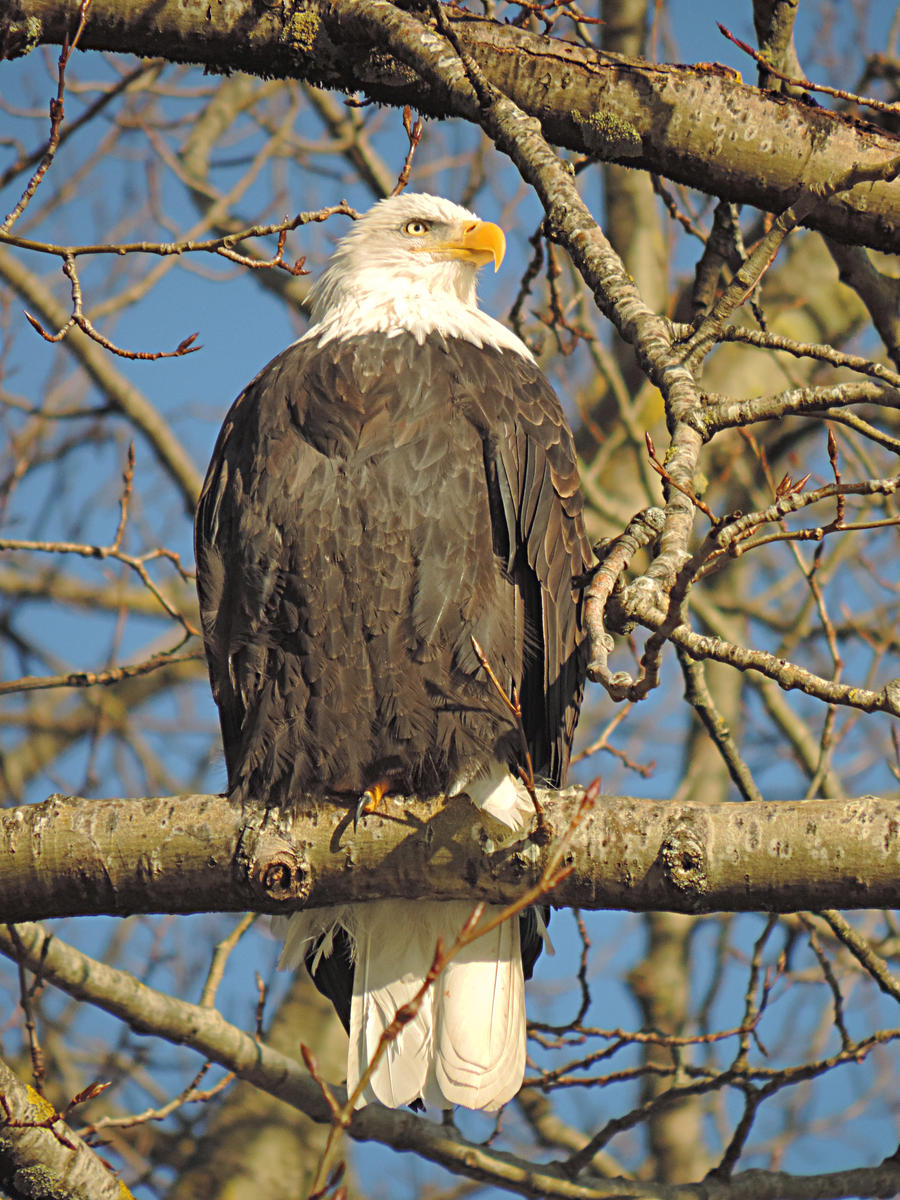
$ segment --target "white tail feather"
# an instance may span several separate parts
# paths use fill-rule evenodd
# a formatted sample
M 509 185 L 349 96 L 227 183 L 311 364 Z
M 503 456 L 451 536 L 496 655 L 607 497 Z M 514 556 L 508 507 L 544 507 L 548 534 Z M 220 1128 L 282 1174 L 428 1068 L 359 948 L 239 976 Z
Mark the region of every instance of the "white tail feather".
M 459 1104 L 473 1109 L 496 1110 L 513 1097 L 521 1086 L 525 1062 L 525 1022 L 524 987 L 518 919 L 514 918 L 462 949 L 425 994 L 414 1018 L 402 1027 L 373 1070 L 358 1103 L 377 1101 L 395 1108 L 422 1098 L 428 1106 L 445 1107 Z M 431 967 L 439 939 L 446 950 L 455 941 L 472 910 L 470 902 L 418 902 L 383 900 L 361 905 L 346 905 L 295 913 L 289 918 L 275 918 L 272 925 L 286 938 L 279 966 L 298 966 L 311 939 L 325 937 L 312 965 L 315 970 L 321 957 L 329 955 L 334 931 L 341 925 L 350 936 L 355 968 L 350 1017 L 347 1086 L 353 1092 L 375 1054 L 382 1036 L 402 1006 L 413 1001 Z M 535 812 L 526 790 L 500 763 L 491 772 L 459 784 L 477 806 L 516 833 L 527 827 Z M 543 919 L 539 919 L 540 931 L 552 953 Z
M 380 901 L 356 910 L 355 963 L 348 1058 L 348 1091 L 353 1092 L 375 1054 L 382 1035 L 402 1005 L 411 1002 L 421 986 L 433 959 L 435 942 L 431 929 L 433 921 L 421 918 L 423 909 L 431 909 L 434 905 L 415 905 L 402 901 Z M 433 993 L 428 990 L 413 1020 L 404 1025 L 375 1067 L 358 1103 L 365 1103 L 375 1099 L 393 1108 L 410 1103 L 425 1093 L 433 1055 Z
M 435 1001 L 435 1075 L 438 1088 L 447 1101 L 474 1109 L 495 1110 L 510 1100 L 521 1087 L 525 1063 L 525 1027 L 524 980 L 521 959 L 518 919 L 509 920 L 463 949 L 451 962 L 435 985 L 438 989 Z
M 343 905 L 298 911 L 286 916 L 274 916 L 269 919 L 274 937 L 283 939 L 283 947 L 277 964 L 279 969 L 295 969 L 303 963 L 308 943 L 325 935 L 314 960 L 313 970 L 317 969 L 320 957 L 330 955 L 333 944 L 333 938 L 339 927 L 351 929 L 354 906 Z
M 394 1108 L 422 1098 L 427 1106 L 444 1108 L 459 1104 L 474 1109 L 495 1110 L 512 1098 L 521 1086 L 525 1061 L 524 987 L 518 921 L 515 917 L 462 949 L 423 997 L 416 1016 L 402 1028 L 377 1063 L 358 1103 L 377 1101 Z M 355 962 L 348 1056 L 347 1087 L 354 1090 L 375 1054 L 382 1035 L 402 1006 L 414 1000 L 432 964 L 439 939 L 446 950 L 456 939 L 473 908 L 468 902 L 386 900 L 297 913 L 278 924 L 286 939 L 279 965 L 292 966 L 302 961 L 308 941 L 341 925 L 350 933 Z

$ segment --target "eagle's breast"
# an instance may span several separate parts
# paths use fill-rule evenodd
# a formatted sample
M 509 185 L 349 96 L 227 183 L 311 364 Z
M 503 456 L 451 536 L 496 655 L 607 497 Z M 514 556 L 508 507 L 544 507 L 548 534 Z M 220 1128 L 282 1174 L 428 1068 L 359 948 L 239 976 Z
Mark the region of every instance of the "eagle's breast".
M 517 456 L 523 439 L 522 468 L 535 473 L 527 438 L 516 431 L 519 391 L 539 373 L 518 356 L 436 336 L 420 345 L 411 337 L 369 335 L 325 344 L 297 343 L 273 361 L 241 395 L 225 424 L 203 494 L 198 529 L 198 563 L 214 690 L 223 713 L 230 786 L 278 803 L 310 791 L 363 791 L 375 778 L 388 777 L 401 789 L 438 792 L 488 763 L 515 757 L 518 735 L 506 705 L 478 662 L 471 640 L 476 637 L 505 688 L 520 691 L 543 638 L 539 602 L 516 575 L 516 560 L 526 557 L 514 527 L 520 498 L 512 489 L 499 447 Z M 550 492 L 524 513 L 529 524 Z

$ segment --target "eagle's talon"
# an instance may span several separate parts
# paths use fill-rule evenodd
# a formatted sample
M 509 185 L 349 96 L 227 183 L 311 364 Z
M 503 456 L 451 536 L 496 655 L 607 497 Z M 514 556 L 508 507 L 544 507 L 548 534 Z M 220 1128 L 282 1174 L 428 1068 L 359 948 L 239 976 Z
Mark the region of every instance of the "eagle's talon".
M 366 814 L 366 813 L 375 809 L 371 802 L 373 798 L 368 790 L 361 794 L 354 812 L 353 823 L 354 834 L 357 831 L 359 823 Z
M 542 812 L 540 812 L 537 818 L 536 826 L 529 836 L 532 843 L 538 846 L 545 846 L 549 844 L 552 839 L 553 831 Z
M 389 784 L 387 780 L 380 780 L 368 788 L 360 795 L 354 815 L 353 823 L 354 831 L 357 832 L 358 825 L 365 815 L 375 811 L 389 791 Z

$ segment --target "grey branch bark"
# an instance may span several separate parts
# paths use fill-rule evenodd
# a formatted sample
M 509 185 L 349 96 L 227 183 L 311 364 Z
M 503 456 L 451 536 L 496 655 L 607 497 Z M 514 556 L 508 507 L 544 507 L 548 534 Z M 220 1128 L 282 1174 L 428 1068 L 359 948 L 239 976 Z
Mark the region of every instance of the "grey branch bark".
M 27 1197 L 50 1197 L 66 1200 L 133 1200 L 131 1192 L 84 1142 L 61 1120 L 52 1121 L 54 1107 L 34 1090 L 21 1082 L 5 1063 L 0 1060 L 0 1096 L 4 1100 L 0 1113 L 0 1187 L 14 1200 L 23 1200 Z
M 461 798 L 443 803 L 391 797 L 354 832 L 349 811 L 337 804 L 309 802 L 303 813 L 246 809 L 218 795 L 98 800 L 61 796 L 0 813 L 0 910 L 8 922 L 72 915 L 256 910 L 270 912 L 395 896 L 510 902 L 536 883 L 562 838 L 569 836 L 564 862 L 572 869 L 553 891 L 553 903 L 591 909 L 664 910 L 689 913 L 900 906 L 900 799 L 868 797 L 847 801 L 702 804 L 603 796 L 570 831 L 582 792 L 540 793 L 549 840 L 516 839 Z
M 802 191 L 825 189 L 853 163 L 863 173 L 890 167 L 900 152 L 900 140 L 868 124 L 745 85 L 733 71 L 715 66 L 658 65 L 597 51 L 481 18 L 447 11 L 457 36 L 489 81 L 527 113 L 539 118 L 549 141 L 609 161 L 638 167 L 733 201 L 776 212 L 784 211 Z M 474 90 L 467 98 L 426 80 L 373 41 L 347 7 L 320 0 L 282 17 L 283 8 L 240 0 L 213 6 L 194 0 L 138 0 L 125 6 L 120 0 L 92 0 L 80 48 L 159 56 L 178 62 L 195 62 L 223 72 L 239 70 L 268 77 L 295 77 L 341 91 L 361 90 L 377 101 L 400 107 L 407 103 L 430 115 L 456 115 L 477 123 L 482 118 Z M 894 252 L 900 249 L 900 193 L 887 179 L 863 183 L 820 202 L 804 222 L 836 238 Z M 41 44 L 59 44 L 74 28 L 78 6 L 73 0 L 10 0 L 0 16 L 0 56 L 18 56 Z M 386 19 L 394 6 L 383 4 Z

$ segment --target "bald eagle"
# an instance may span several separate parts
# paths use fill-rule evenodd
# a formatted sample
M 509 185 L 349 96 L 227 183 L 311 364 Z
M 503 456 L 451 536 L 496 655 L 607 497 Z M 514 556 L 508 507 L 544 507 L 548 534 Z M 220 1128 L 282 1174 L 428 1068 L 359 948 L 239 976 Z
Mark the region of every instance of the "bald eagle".
M 261 371 L 234 403 L 219 435 L 199 503 L 196 532 L 199 599 L 213 695 L 219 708 L 230 794 L 269 805 L 302 804 L 309 795 L 377 799 L 386 792 L 468 798 L 493 821 L 524 832 L 534 812 L 519 776 L 522 733 L 475 651 L 474 638 L 506 693 L 520 696 L 524 734 L 536 775 L 556 787 L 564 782 L 586 672 L 580 594 L 575 582 L 590 564 L 573 440 L 558 400 L 523 341 L 476 305 L 476 271 L 504 255 L 503 231 L 446 199 L 408 193 L 381 201 L 353 224 L 312 292 L 312 327 Z M 507 1102 L 522 1084 L 525 1058 L 524 976 L 531 974 L 544 931 L 540 913 L 532 911 L 478 940 L 454 960 L 375 1070 L 362 1098 L 396 1106 L 423 1102 L 492 1110 Z M 305 962 L 349 1031 L 348 1088 L 355 1088 L 396 1009 L 419 990 L 439 939 L 452 944 L 472 908 L 467 902 L 411 902 L 394 899 L 295 914 L 290 918 L 283 959 Z

